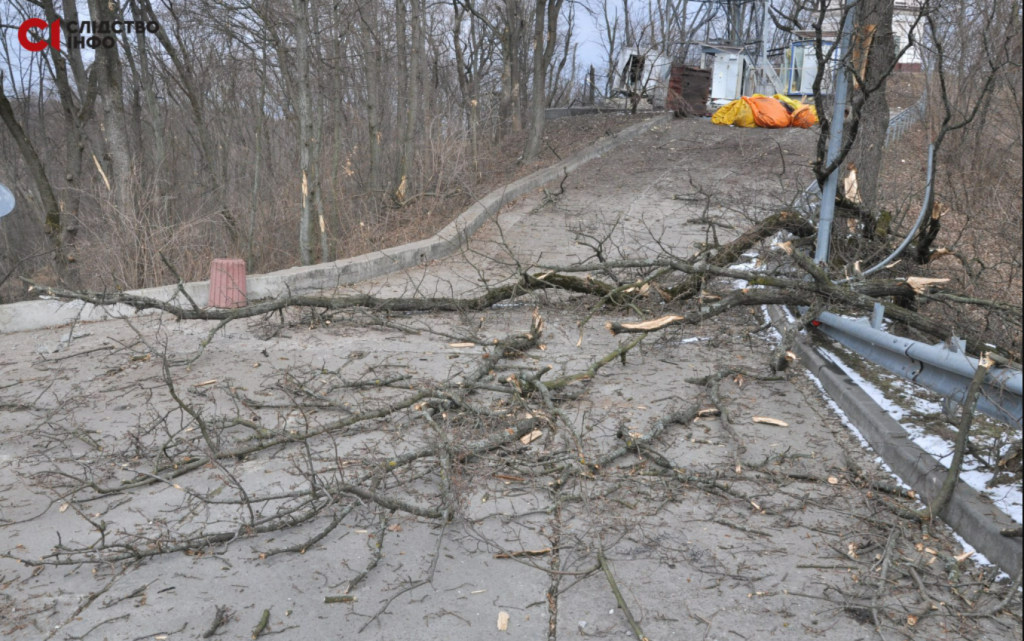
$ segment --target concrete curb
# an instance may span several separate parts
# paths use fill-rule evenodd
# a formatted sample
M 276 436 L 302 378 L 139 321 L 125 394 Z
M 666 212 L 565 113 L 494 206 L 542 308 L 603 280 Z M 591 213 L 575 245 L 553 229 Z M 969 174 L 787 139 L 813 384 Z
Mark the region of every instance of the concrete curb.
M 903 481 L 917 492 L 928 503 L 937 495 L 948 470 L 911 440 L 905 429 L 886 412 L 862 389 L 837 366 L 804 341 L 798 340 L 793 348 L 803 365 L 818 379 L 831 397 L 847 415 L 875 451 Z M 1001 536 L 1001 529 L 1018 527 L 1011 518 L 995 506 L 984 501 L 976 490 L 964 483 L 959 483 L 949 504 L 939 516 L 967 542 L 1006 573 L 1015 576 L 1021 571 L 1022 549 L 1018 540 Z M 772 321 L 780 330 L 789 323 L 778 306 L 771 306 L 768 311 Z
M 634 137 L 671 120 L 671 113 L 648 119 L 602 139 L 590 147 L 557 163 L 489 193 L 466 210 L 437 234 L 427 239 L 330 263 L 293 268 L 269 273 L 247 276 L 246 283 L 249 300 L 269 299 L 288 294 L 335 288 L 407 269 L 446 257 L 458 250 L 482 225 L 505 205 L 553 181 L 561 179 L 565 171 L 571 171 Z M 77 301 L 66 303 L 49 298 L 0 306 L 0 334 L 34 330 L 60 326 L 73 322 L 97 321 L 133 315 L 136 311 L 126 306 L 97 307 Z M 135 295 L 187 304 L 174 285 L 130 291 Z M 208 304 L 209 281 L 185 283 L 185 289 L 199 306 Z

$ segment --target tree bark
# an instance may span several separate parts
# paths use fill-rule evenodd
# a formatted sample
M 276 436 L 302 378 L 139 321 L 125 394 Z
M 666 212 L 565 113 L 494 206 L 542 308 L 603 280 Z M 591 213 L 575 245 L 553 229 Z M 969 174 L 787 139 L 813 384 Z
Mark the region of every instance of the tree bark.
M 130 194 L 130 185 L 132 170 L 128 137 L 125 127 L 127 116 L 123 100 L 123 76 L 120 58 L 117 47 L 100 47 L 95 50 L 97 68 L 99 72 L 99 90 L 103 104 L 102 114 L 103 130 L 112 169 L 112 188 L 115 193 L 115 201 L 124 213 L 132 210 Z M 111 4 L 103 0 L 89 0 L 90 12 L 94 20 L 112 22 L 119 19 Z
M 547 70 L 554 53 L 557 39 L 558 19 L 563 0 L 537 0 L 534 25 L 533 93 L 531 104 L 531 118 L 527 141 L 522 160 L 523 164 L 529 162 L 536 156 L 542 143 L 545 120 L 545 110 L 547 103 Z
M 12 106 L 4 93 L 0 90 L 0 117 L 17 145 L 38 193 L 42 204 L 44 217 L 44 229 L 55 252 L 54 258 L 59 280 L 63 280 L 68 261 L 63 243 L 64 237 L 61 216 L 61 210 L 49 179 L 34 146 L 15 116 Z M 3 75 L 0 71 L 0 87 L 3 83 Z
M 890 118 L 886 89 L 886 83 L 895 63 L 895 43 L 892 27 L 894 0 L 864 0 L 857 8 L 856 35 L 867 58 L 859 62 L 854 58 L 857 74 L 862 75 L 863 83 L 861 90 L 871 91 L 864 99 L 855 145 L 849 157 L 856 164 L 859 192 L 865 209 L 870 212 L 875 211 L 878 197 L 879 178 L 882 164 L 884 147 Z
M 405 89 L 405 108 L 404 127 L 400 144 L 399 158 L 395 173 L 395 188 L 392 196 L 399 203 L 404 201 L 408 185 L 408 175 L 413 156 L 420 90 L 420 60 L 423 38 L 422 14 L 418 0 L 410 0 L 411 14 L 409 20 L 411 24 L 411 41 L 408 51 L 409 60 L 407 82 Z
M 294 60 L 298 91 L 297 102 L 300 143 L 300 168 L 302 199 L 300 219 L 299 238 L 300 261 L 304 265 L 313 264 L 312 242 L 314 218 L 315 181 L 313 174 L 313 127 L 312 108 L 310 94 L 308 13 L 307 0 L 293 0 L 293 25 L 296 44 Z

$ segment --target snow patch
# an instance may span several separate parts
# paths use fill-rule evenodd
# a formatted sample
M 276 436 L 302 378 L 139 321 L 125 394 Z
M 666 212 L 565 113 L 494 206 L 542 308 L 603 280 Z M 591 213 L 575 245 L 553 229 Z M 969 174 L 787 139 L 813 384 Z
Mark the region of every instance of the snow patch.
M 886 397 L 880 389 L 851 368 L 837 355 L 826 349 L 818 348 L 822 355 L 835 364 L 897 422 L 901 424 L 915 443 L 942 463 L 952 456 L 954 445 L 951 441 L 929 433 L 919 426 L 907 420 L 908 411 Z M 989 487 L 994 474 L 978 469 L 978 463 L 969 454 L 965 459 L 961 479 L 977 491 L 991 498 L 993 503 L 1018 523 L 1024 522 L 1024 496 L 1019 485 L 1000 485 Z M 915 386 L 903 381 L 898 381 L 900 387 L 911 391 L 915 410 L 928 415 L 942 412 L 941 404 L 920 397 Z

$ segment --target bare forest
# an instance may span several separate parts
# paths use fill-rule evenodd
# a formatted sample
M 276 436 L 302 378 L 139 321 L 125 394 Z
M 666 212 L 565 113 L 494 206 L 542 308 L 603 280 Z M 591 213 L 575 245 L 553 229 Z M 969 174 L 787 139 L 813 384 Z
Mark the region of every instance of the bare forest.
M 586 67 L 577 59 L 578 15 L 598 8 L 552 0 L 551 5 L 518 2 L 391 3 L 297 2 L 121 2 L 114 5 L 23 1 L 5 3 L 0 21 L 11 32 L 3 52 L 4 119 L 1 176 L 16 189 L 24 208 L 1 229 L 0 272 L 10 279 L 29 275 L 41 282 L 124 288 L 151 286 L 174 280 L 159 258 L 162 253 L 188 281 L 203 277 L 213 255 L 245 257 L 252 272 L 327 261 L 395 244 L 397 238 L 415 238 L 515 172 L 517 161 L 551 160 L 571 150 L 572 134 L 558 150 L 543 144 L 544 108 L 590 103 Z M 19 50 L 12 32 L 28 17 L 75 20 L 91 15 L 94 20 L 156 21 L 159 31 L 119 34 L 115 49 L 82 50 L 68 47 L 29 57 Z M 709 16 L 668 0 L 658 34 L 652 37 L 653 17 L 609 24 L 609 54 L 613 60 L 625 37 L 681 41 Z M 17 283 L 8 283 L 0 296 L 17 300 Z

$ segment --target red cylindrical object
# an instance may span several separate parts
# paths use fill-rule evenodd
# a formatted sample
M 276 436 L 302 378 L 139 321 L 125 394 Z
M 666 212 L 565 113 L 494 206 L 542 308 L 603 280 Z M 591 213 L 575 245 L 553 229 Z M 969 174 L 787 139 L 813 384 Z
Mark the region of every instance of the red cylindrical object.
M 241 259 L 215 259 L 212 264 L 209 295 L 209 306 L 220 308 L 235 308 L 242 307 L 247 304 L 246 285 L 246 272 L 245 261 Z

